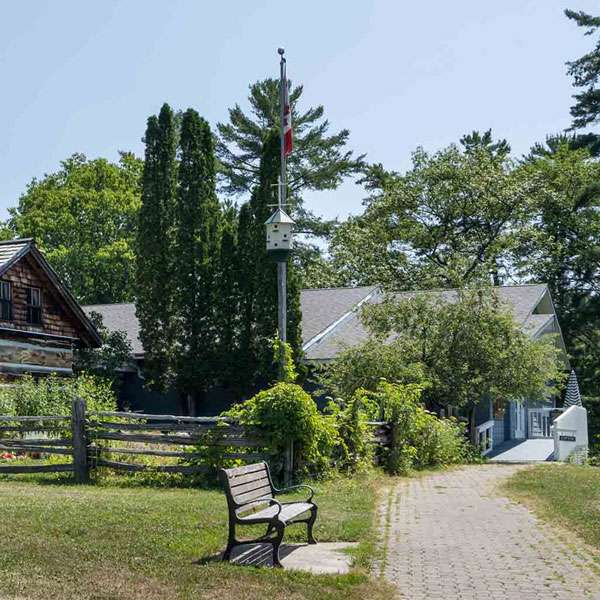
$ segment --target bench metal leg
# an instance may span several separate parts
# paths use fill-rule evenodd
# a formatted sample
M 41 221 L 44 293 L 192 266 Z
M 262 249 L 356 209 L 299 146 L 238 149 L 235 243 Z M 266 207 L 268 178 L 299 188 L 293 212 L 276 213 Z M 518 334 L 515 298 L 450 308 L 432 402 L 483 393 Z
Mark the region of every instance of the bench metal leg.
M 285 524 L 278 522 L 275 526 L 277 533 L 276 538 L 272 541 L 273 549 L 273 565 L 276 567 L 283 567 L 280 561 L 279 553 L 279 549 L 284 536 Z
M 222 559 L 224 561 L 229 561 L 231 557 L 232 550 L 238 543 L 235 537 L 235 523 L 230 521 L 229 525 L 229 529 L 227 546 L 223 554 Z
M 311 509 L 311 515 L 307 522 L 307 535 L 309 544 L 318 544 L 313 535 L 313 526 L 316 520 L 317 516 L 317 507 L 313 506 Z

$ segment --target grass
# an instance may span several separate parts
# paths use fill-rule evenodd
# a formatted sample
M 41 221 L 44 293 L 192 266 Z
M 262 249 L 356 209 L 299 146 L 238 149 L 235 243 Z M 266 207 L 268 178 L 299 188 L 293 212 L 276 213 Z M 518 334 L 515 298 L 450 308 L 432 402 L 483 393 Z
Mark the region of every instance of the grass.
M 373 520 L 377 490 L 382 480 L 374 475 L 351 479 L 339 478 L 316 484 L 319 513 L 315 533 L 320 541 L 361 541 L 352 574 L 340 576 L 316 576 L 305 573 L 229 565 L 211 560 L 225 545 L 227 528 L 225 500 L 220 490 L 164 489 L 110 485 L 76 486 L 61 480 L 7 477 L 0 480 L 2 504 L 0 558 L 1 599 L 88 600 L 217 598 L 222 599 L 363 599 L 384 600 L 393 596 L 386 584 L 369 579 L 366 568 L 374 546 Z M 304 541 L 305 528 L 300 525 L 286 529 L 286 540 Z
M 589 466 L 563 465 L 542 465 L 518 472 L 504 484 L 509 495 L 529 506 L 539 517 L 552 523 L 558 523 L 578 534 L 585 542 L 600 550 L 600 468 Z

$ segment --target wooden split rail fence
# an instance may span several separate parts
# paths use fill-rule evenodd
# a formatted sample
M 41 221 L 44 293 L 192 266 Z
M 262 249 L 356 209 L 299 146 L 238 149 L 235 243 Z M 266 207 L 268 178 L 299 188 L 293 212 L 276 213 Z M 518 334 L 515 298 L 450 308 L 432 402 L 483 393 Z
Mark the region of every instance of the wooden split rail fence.
M 130 472 L 147 471 L 188 474 L 201 473 L 210 470 L 206 459 L 211 449 L 222 449 L 218 456 L 225 459 L 239 459 L 250 462 L 268 460 L 270 456 L 256 433 L 223 417 L 193 417 L 116 412 L 87 412 L 84 401 L 77 399 L 72 402 L 72 415 L 32 416 L 0 416 L 0 453 L 52 455 L 59 454 L 72 458 L 69 462 L 20 465 L 12 462 L 0 463 L 0 474 L 56 472 L 73 472 L 77 482 L 88 482 L 90 470 L 99 467 Z M 173 464 L 146 465 L 132 459 L 141 456 L 159 457 L 178 460 Z M 290 449 L 286 458 L 284 478 L 290 480 L 293 468 Z
M 87 412 L 84 400 L 73 400 L 71 415 L 33 416 L 0 416 L 0 454 L 7 452 L 16 454 L 63 455 L 71 460 L 59 463 L 18 465 L 12 461 L 0 464 L 0 474 L 11 473 L 73 472 L 76 481 L 83 483 L 89 481 L 90 470 L 99 467 L 128 472 L 155 472 L 188 474 L 203 473 L 210 469 L 208 457 L 211 451 L 218 450 L 220 458 L 253 462 L 272 459 L 257 432 L 222 417 L 194 417 L 116 412 Z M 389 425 L 382 422 L 372 422 L 373 442 L 381 446 L 389 445 L 390 435 Z M 293 446 L 290 442 L 283 460 L 285 481 L 289 482 L 294 474 Z M 174 464 L 145 464 L 138 459 L 144 457 L 161 457 Z

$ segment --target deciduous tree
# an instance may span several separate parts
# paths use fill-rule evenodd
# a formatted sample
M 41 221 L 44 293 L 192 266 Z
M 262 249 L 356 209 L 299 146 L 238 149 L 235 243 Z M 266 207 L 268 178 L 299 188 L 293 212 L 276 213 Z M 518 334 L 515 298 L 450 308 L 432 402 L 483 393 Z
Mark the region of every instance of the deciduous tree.
M 131 154 L 122 153 L 118 164 L 112 163 L 105 159 L 88 160 L 83 154 L 76 154 L 62 162 L 59 170 L 29 184 L 17 207 L 9 210 L 8 231 L 3 232 L 4 237 L 11 233 L 23 237 L 33 237 L 52 266 L 81 303 L 88 304 L 132 301 L 135 293 L 135 237 L 137 213 L 140 205 L 140 185 L 143 163 Z

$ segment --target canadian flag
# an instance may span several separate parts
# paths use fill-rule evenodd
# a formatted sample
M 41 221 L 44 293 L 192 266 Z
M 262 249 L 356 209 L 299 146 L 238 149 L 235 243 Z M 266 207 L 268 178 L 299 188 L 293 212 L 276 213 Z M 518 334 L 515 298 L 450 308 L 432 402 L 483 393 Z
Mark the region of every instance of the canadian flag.
M 284 86 L 283 93 L 283 131 L 284 157 L 290 155 L 293 149 L 293 139 L 291 117 L 291 110 L 288 89 L 288 82 L 284 62 L 282 85 Z

